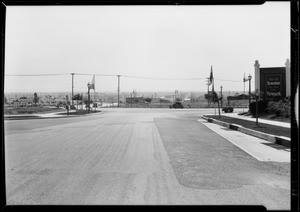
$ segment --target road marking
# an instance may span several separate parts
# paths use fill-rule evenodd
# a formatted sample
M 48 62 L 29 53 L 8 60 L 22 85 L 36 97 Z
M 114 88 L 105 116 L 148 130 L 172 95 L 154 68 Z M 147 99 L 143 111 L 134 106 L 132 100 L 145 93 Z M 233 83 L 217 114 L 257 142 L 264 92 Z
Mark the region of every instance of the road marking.
M 265 140 L 254 137 L 234 130 L 227 130 L 229 129 L 224 130 L 224 127 L 216 124 L 210 123 L 205 120 L 201 119 L 198 120 L 198 121 L 224 138 L 250 155 L 260 161 L 284 162 L 290 162 L 290 152 L 283 149 L 276 149 L 270 146 L 265 145 L 264 143 L 272 143 Z

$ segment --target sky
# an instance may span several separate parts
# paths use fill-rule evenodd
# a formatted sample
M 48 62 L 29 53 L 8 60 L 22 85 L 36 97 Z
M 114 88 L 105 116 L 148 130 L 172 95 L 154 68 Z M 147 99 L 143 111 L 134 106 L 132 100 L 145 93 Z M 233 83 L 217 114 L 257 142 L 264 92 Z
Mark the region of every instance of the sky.
M 290 2 L 267 2 L 263 5 L 187 6 L 182 5 L 158 6 L 7 6 L 6 19 L 5 52 L 5 92 L 56 92 L 72 90 L 72 73 L 74 73 L 74 93 L 87 91 L 87 83 L 91 81 L 95 73 L 95 92 L 118 91 L 118 75 L 120 75 L 120 91 L 126 91 L 197 91 L 202 92 L 207 91 L 206 78 L 210 76 L 211 66 L 213 70 L 215 90 L 220 90 L 221 85 L 224 91 L 244 91 L 243 76 L 251 74 L 253 78 L 251 85 L 254 89 L 254 66 L 255 60 L 259 61 L 261 67 L 284 67 L 286 59 L 290 58 Z

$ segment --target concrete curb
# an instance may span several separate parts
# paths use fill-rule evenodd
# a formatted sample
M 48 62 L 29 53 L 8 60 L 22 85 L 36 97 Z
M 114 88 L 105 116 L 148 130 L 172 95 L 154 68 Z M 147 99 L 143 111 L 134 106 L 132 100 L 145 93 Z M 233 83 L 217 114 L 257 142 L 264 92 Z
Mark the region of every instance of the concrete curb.
M 256 137 L 262 139 L 266 140 L 270 142 L 278 144 L 283 146 L 290 147 L 291 139 L 287 137 L 282 136 L 278 136 L 261 132 L 246 128 L 239 125 L 233 124 L 228 123 L 213 119 L 214 118 L 209 118 L 202 115 L 202 119 L 204 119 L 208 121 L 209 122 L 217 124 L 225 127 L 229 129 L 236 130 L 243 133 Z
M 61 118 L 68 118 L 68 116 L 64 116 L 50 117 L 34 116 L 22 116 L 18 117 L 14 116 L 8 116 L 3 118 L 5 119 L 3 120 L 21 120 L 36 119 L 46 119 Z

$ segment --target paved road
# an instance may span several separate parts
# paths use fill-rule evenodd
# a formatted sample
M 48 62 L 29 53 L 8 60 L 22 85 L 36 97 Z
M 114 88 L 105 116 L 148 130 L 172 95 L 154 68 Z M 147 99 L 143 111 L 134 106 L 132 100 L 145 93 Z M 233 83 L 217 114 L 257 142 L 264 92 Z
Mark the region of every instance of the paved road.
M 5 121 L 5 139 L 7 198 L 7 204 L 25 204 L 70 205 L 129 204 L 198 205 L 263 205 L 269 209 L 290 209 L 290 162 L 277 162 L 273 159 L 259 160 L 252 151 L 256 151 L 260 148 L 268 154 L 276 154 L 289 155 L 289 151 L 262 144 L 259 139 L 250 141 L 257 146 L 256 150 L 249 148 L 243 148 L 231 141 L 227 129 L 214 129 L 199 121 L 202 114 L 214 112 L 206 110 L 134 109 L 106 109 L 101 113 L 80 117 L 64 118 L 56 119 Z M 239 135 L 243 141 L 251 138 L 243 133 Z M 227 132 L 227 137 L 222 134 L 222 130 Z

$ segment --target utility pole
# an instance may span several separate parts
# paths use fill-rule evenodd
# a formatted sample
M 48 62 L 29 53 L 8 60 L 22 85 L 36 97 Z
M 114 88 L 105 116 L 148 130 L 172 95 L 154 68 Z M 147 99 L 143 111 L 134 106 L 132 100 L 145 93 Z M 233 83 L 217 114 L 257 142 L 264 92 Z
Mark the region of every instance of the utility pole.
M 90 113 L 90 83 L 87 84 L 88 90 L 88 105 L 87 103 L 88 107 L 88 113 Z
M 175 103 L 179 97 L 178 94 L 178 90 L 175 90 L 175 99 L 174 97 Z
M 251 81 L 252 77 L 249 73 L 249 75 L 247 79 L 244 77 L 243 82 L 246 83 L 244 82 L 249 81 L 249 112 L 250 110 L 251 96 Z
M 119 101 L 120 103 L 119 99 L 120 85 L 120 76 L 122 75 L 117 75 L 118 79 L 118 108 L 119 106 Z
M 222 87 L 223 89 L 222 84 L 220 88 L 221 90 L 221 109 L 222 107 L 222 103 L 223 99 L 222 92 Z
M 249 74 L 248 78 L 249 82 L 249 112 L 250 110 L 251 96 L 251 82 L 252 76 Z
M 208 85 L 207 89 L 208 101 L 208 106 L 209 104 L 209 90 L 210 82 L 210 78 L 207 78 L 207 87 Z
M 73 101 L 74 91 L 74 73 L 71 73 L 72 77 L 72 98 L 71 96 L 72 101 L 72 105 L 73 105 Z

